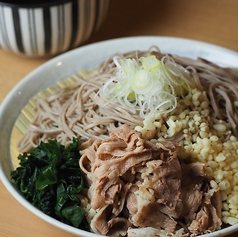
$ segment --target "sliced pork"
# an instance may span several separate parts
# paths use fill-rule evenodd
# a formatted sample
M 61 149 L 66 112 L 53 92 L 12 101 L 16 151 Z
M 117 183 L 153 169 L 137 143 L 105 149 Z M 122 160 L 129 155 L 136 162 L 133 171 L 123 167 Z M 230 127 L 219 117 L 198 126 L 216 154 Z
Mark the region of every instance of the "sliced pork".
M 155 143 L 142 139 L 141 134 L 124 124 L 116 131 L 112 133 L 109 139 L 91 141 L 83 145 L 84 149 L 80 161 L 80 166 L 84 173 L 88 184 L 88 196 L 92 215 L 88 218 L 93 231 L 104 235 L 119 236 L 128 236 L 128 229 L 139 229 L 143 230 L 148 227 L 160 230 L 165 230 L 169 233 L 181 232 L 182 227 L 186 236 L 194 236 L 210 232 L 219 229 L 221 225 L 220 214 L 221 205 L 219 199 L 219 190 L 212 190 L 209 184 L 209 179 L 205 173 L 203 164 L 188 162 L 188 159 L 182 159 L 184 151 L 182 147 L 175 143 L 171 142 L 160 142 Z

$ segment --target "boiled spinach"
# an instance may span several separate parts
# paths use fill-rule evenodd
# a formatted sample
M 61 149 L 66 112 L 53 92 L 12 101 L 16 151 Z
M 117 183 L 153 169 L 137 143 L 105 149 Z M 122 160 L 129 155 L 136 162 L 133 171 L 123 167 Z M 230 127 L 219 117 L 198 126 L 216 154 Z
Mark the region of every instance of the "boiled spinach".
M 85 218 L 85 210 L 81 207 L 78 195 L 81 191 L 84 185 L 84 183 L 81 171 L 79 167 L 79 163 L 80 155 L 78 147 L 79 139 L 74 138 L 71 144 L 66 147 L 55 140 L 50 140 L 46 143 L 42 142 L 28 153 L 19 154 L 18 159 L 20 160 L 18 168 L 11 172 L 11 177 L 17 187 L 24 197 L 36 207 L 46 214 L 63 222 L 78 228 L 87 229 L 87 224 Z

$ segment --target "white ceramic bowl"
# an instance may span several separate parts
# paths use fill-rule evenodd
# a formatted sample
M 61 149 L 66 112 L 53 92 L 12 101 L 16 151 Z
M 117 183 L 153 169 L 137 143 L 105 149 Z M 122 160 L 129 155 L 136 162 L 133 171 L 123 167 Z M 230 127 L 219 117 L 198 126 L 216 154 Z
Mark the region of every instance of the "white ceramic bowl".
M 238 53 L 213 45 L 197 41 L 185 39 L 164 37 L 134 37 L 130 38 L 124 38 L 101 42 L 81 47 L 63 54 L 49 61 L 35 70 L 27 76 L 10 92 L 2 103 L 0 110 L 0 176 L 2 181 L 11 194 L 26 208 L 39 217 L 57 227 L 65 230 L 78 236 L 91 237 L 99 236 L 92 233 L 80 230 L 62 223 L 44 214 L 33 206 L 22 197 L 14 187 L 10 180 L 10 173 L 13 167 L 12 160 L 10 153 L 10 149 L 11 131 L 22 107 L 28 102 L 28 100 L 38 92 L 45 89 L 51 85 L 55 85 L 57 81 L 64 79 L 73 74 L 83 69 L 88 69 L 99 65 L 104 60 L 116 52 L 126 52 L 132 50 L 147 50 L 150 46 L 155 45 L 159 46 L 163 53 L 174 53 L 183 56 L 194 58 L 199 56 L 219 64 L 234 67 L 238 66 Z M 238 224 L 204 236 L 205 237 L 225 236 L 238 230 Z
M 48 57 L 56 55 L 78 46 L 85 42 L 93 33 L 95 33 L 102 24 L 107 14 L 110 0 L 37 0 L 33 1 L 27 0 L 2 0 L 0 3 L 0 46 L 5 49 L 24 56 L 37 58 L 42 57 Z

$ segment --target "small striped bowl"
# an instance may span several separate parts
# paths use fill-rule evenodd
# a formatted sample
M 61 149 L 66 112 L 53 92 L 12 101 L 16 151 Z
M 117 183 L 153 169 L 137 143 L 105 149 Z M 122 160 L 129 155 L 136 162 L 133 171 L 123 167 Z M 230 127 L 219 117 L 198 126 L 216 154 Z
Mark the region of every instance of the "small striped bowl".
M 6 0 L 4 1 L 0 1 L 0 46 L 4 49 L 8 50 L 23 56 L 39 58 L 42 57 L 49 57 L 54 56 L 81 45 L 100 27 L 107 15 L 110 0 L 52 0 L 54 1 L 46 0 Z

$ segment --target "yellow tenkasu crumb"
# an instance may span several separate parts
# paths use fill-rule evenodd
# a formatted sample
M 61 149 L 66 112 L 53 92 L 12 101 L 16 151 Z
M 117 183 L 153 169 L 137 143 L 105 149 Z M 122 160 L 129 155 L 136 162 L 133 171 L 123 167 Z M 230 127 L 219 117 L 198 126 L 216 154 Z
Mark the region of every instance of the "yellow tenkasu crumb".
M 232 135 L 228 124 L 224 121 L 215 119 L 211 113 L 209 107 L 209 102 L 205 94 L 195 89 L 194 89 L 190 98 L 187 99 L 184 104 L 178 104 L 178 109 L 173 114 L 167 115 L 164 119 L 165 125 L 157 127 L 158 132 L 158 136 L 161 140 L 168 139 L 179 137 L 179 142 L 187 151 L 191 158 L 206 164 L 207 172 L 214 178 L 211 182 L 212 187 L 220 189 L 223 203 L 222 208 L 222 222 L 232 225 L 238 223 L 238 138 Z

